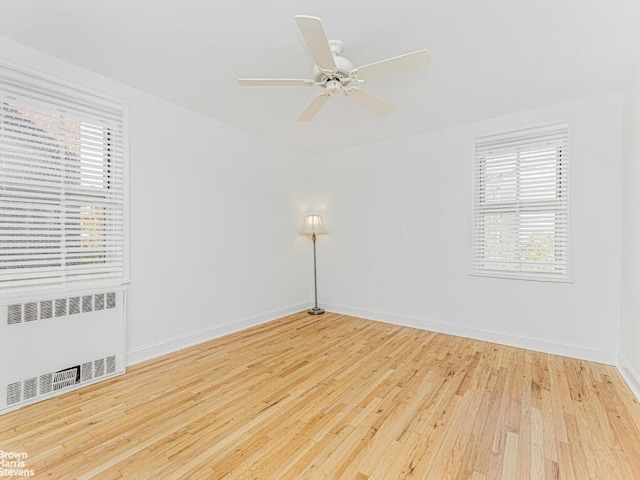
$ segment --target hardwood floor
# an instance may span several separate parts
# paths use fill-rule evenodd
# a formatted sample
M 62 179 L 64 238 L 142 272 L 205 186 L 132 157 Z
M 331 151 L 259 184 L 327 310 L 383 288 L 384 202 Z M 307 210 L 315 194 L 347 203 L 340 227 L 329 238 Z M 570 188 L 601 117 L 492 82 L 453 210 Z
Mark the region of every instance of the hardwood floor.
M 27 453 L 26 468 L 35 470 L 35 478 L 84 479 L 224 479 L 454 479 L 475 480 L 498 479 L 640 479 L 640 406 L 613 367 L 335 314 L 310 316 L 303 312 L 128 368 L 126 375 L 0 416 L 0 450 Z

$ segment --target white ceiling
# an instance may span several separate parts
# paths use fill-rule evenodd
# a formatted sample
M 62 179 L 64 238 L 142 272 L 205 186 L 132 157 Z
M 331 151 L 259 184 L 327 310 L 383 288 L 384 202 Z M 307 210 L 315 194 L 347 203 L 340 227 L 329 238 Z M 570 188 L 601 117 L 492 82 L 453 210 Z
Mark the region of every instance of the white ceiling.
M 102 2 L 82 0 L 0 0 L 0 34 L 35 48 L 290 147 L 312 153 L 418 133 L 620 89 L 625 76 L 640 58 L 640 1 L 634 0 L 399 0 L 394 1 L 352 0 L 343 2 L 299 0 L 240 0 L 223 2 L 214 0 L 110 0 Z M 366 83 L 367 90 L 397 107 L 391 117 L 379 118 L 341 97 L 332 98 L 311 124 L 300 124 L 295 121 L 316 92 L 315 87 L 238 87 L 238 77 L 275 77 L 310 78 L 312 62 L 301 41 L 293 16 L 301 14 L 321 17 L 328 37 L 341 40 L 347 45 L 344 53 L 356 66 L 428 47 L 433 60 L 427 69 Z

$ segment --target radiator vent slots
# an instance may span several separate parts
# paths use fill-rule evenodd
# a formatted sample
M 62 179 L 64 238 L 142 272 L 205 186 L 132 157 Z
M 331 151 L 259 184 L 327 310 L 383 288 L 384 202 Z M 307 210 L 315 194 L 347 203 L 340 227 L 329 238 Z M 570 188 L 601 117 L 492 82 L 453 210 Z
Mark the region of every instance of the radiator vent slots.
M 111 374 L 115 372 L 116 370 L 116 360 L 115 356 L 110 356 L 106 358 L 106 372 L 107 374 Z
M 48 373 L 40 376 L 40 395 L 43 395 L 49 393 L 53 390 L 53 375 L 52 373 Z
M 35 397 L 38 393 L 38 389 L 37 384 L 39 378 L 35 377 L 24 381 L 24 398 L 29 399 Z
M 45 374 L 9 384 L 6 388 L 6 401 L 7 405 L 15 404 L 40 396 L 45 395 L 82 383 L 84 383 L 105 375 L 105 364 L 106 366 L 106 375 L 111 374 L 116 372 L 116 356 L 114 355 L 108 357 L 95 360 L 54 372 Z
M 24 321 L 27 322 L 37 320 L 38 310 L 38 303 L 36 302 L 31 302 L 24 304 Z
M 22 304 L 8 305 L 6 323 L 11 325 L 56 317 L 70 316 L 77 314 L 116 308 L 116 292 L 108 292 L 91 295 L 76 296 L 67 298 L 61 298 L 53 300 L 45 300 L 37 302 L 30 302 Z
M 88 363 L 83 363 L 81 367 L 81 381 L 84 382 L 89 380 L 93 378 L 93 369 L 92 362 L 86 362 Z
M 93 295 L 86 295 L 82 297 L 82 312 L 84 313 L 91 312 L 93 309 Z
M 94 373 L 95 377 L 100 377 L 104 375 L 104 368 L 105 364 L 104 359 L 99 359 L 94 362 Z
M 46 301 L 44 301 L 40 302 L 40 319 L 47 319 L 52 318 L 53 306 L 53 302 L 50 300 Z
M 116 296 L 115 292 L 109 292 L 106 294 L 107 300 L 106 308 L 108 309 L 112 309 L 116 307 Z
M 104 308 L 104 294 L 98 294 L 94 295 L 94 307 L 96 311 L 99 310 L 103 310 Z
M 21 401 L 21 392 L 22 382 L 15 382 L 7 386 L 7 404 L 12 404 L 17 403 Z
M 67 316 L 67 299 L 65 298 L 63 299 L 57 299 L 55 302 L 55 315 L 56 317 L 60 317 Z
M 22 319 L 22 305 L 10 305 L 8 308 L 8 312 L 7 323 L 10 325 L 14 324 L 21 323 Z
M 80 312 L 80 297 L 70 297 L 68 307 L 69 305 L 69 315 L 73 315 L 81 313 Z

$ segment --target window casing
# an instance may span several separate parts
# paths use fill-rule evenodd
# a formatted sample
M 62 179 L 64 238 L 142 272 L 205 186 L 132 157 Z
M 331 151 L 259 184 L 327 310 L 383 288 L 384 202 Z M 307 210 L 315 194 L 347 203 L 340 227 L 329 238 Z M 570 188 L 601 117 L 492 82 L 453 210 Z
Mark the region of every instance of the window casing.
M 0 64 L 0 290 L 46 285 L 66 285 L 81 281 L 123 282 L 126 276 L 125 193 L 125 106 L 121 101 L 90 92 L 8 65 Z
M 472 274 L 539 280 L 570 281 L 569 260 L 569 138 L 567 122 L 478 137 L 475 142 L 473 186 Z

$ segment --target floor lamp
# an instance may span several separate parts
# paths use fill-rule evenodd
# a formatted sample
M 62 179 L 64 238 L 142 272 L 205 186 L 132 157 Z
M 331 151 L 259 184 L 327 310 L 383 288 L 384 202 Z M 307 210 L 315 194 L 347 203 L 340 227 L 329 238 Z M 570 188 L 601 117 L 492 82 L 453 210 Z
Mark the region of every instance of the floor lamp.
M 308 313 L 312 315 L 319 315 L 325 313 L 325 311 L 318 307 L 317 292 L 317 280 L 316 257 L 316 235 L 327 234 L 322 222 L 321 216 L 317 215 L 310 215 L 305 217 L 305 223 L 301 234 L 306 235 L 312 235 L 313 245 L 314 267 L 314 284 L 315 302 L 314 307 L 308 310 Z

